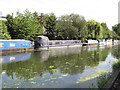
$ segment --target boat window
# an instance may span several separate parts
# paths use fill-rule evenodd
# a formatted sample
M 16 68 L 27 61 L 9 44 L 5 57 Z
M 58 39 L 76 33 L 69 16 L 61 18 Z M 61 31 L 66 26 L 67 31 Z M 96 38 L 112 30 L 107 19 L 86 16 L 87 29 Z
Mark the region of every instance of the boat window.
M 15 46 L 15 43 L 10 43 L 10 46 Z
M 85 42 L 88 43 L 87 39 Z
M 49 42 L 49 45 L 52 45 L 52 42 Z
M 22 46 L 24 44 L 19 44 Z
M 59 42 L 55 42 L 56 45 L 61 43 Z
M 0 43 L 0 47 L 4 47 L 4 43 Z

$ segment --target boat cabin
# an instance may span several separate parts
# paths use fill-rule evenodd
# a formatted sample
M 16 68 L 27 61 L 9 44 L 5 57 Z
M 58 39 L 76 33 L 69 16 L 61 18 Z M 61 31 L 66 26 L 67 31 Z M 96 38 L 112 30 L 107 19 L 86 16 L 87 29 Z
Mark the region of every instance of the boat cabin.
M 15 48 L 13 49 L 18 48 L 30 48 L 31 46 L 31 41 L 27 40 L 0 40 L 0 50 L 7 49 L 12 49 Z
M 37 36 L 35 39 L 34 44 L 35 44 L 34 48 L 37 48 L 47 46 L 49 45 L 49 38 L 45 36 Z

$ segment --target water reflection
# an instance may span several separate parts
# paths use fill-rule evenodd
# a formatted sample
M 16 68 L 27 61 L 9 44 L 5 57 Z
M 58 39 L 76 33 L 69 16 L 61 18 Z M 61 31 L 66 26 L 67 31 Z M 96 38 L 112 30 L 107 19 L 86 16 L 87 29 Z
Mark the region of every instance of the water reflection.
M 99 48 L 98 45 L 89 45 L 87 46 L 86 47 L 86 51 L 94 51 L 98 49 Z
M 0 64 L 6 64 L 14 62 L 22 61 L 30 59 L 31 55 L 31 53 L 25 53 L 23 54 L 14 55 L 6 56 L 0 56 Z
M 40 87 L 44 88 L 48 87 L 57 87 L 59 88 L 64 87 L 62 88 L 68 87 L 66 88 L 75 87 L 89 87 L 86 82 L 90 82 L 92 81 L 90 80 L 95 78 L 102 73 L 104 73 L 110 71 L 110 67 L 106 67 L 108 66 L 104 64 L 104 65 L 100 63 L 105 63 L 105 62 L 110 59 L 106 59 L 112 57 L 110 53 L 112 50 L 112 55 L 115 49 L 120 47 L 106 48 L 108 47 L 101 48 L 97 46 L 90 46 L 86 47 L 76 47 L 68 48 L 58 49 L 47 51 L 45 51 L 35 52 L 31 54 L 30 53 L 31 57 L 29 60 L 18 62 L 13 63 L 5 64 L 2 65 L 3 72 L 5 72 L 3 75 L 3 87 L 26 87 L 34 87 L 32 88 Z M 16 80 L 20 83 L 16 86 Z
M 37 53 L 41 60 L 44 61 L 48 60 L 49 57 L 53 57 L 66 55 L 80 53 L 81 51 L 81 47 L 69 47 L 71 48 L 67 47 L 69 48 L 58 48 L 52 49 L 48 51 L 44 51 L 38 52 Z
M 112 48 L 111 52 L 114 57 L 118 59 L 120 59 L 120 45 L 116 46 L 112 47 Z

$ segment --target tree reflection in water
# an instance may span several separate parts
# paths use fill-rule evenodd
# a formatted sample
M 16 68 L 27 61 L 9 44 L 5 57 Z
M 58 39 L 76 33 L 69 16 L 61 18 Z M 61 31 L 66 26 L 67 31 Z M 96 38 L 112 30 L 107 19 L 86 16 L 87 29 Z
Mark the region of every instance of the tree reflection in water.
M 112 47 L 112 48 L 111 52 L 114 57 L 118 59 L 120 59 L 120 45 L 119 45 Z
M 45 73 L 47 72 L 51 74 L 54 74 L 54 72 L 58 72 L 59 71 L 61 73 L 73 75 L 79 74 L 83 72 L 85 68 L 85 66 L 93 67 L 98 65 L 99 63 L 99 61 L 104 61 L 108 54 L 110 49 L 109 48 L 101 49 L 97 46 L 93 47 L 89 47 L 75 48 L 69 48 L 57 49 L 48 51 L 34 52 L 29 60 L 25 61 L 16 62 L 7 64 L 3 64 L 2 67 L 3 72 L 5 70 L 7 75 L 9 76 L 13 76 L 15 74 L 16 77 L 20 79 L 23 78 L 26 80 L 30 80 L 28 79 L 33 78 L 37 75 L 39 75 L 41 76 Z

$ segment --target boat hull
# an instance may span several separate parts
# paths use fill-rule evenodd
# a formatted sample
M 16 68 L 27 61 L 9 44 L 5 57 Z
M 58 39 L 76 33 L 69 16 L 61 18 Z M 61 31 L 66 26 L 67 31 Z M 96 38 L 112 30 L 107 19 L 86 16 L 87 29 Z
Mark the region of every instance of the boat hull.
M 0 53 L 13 52 L 20 52 L 24 51 L 33 50 L 34 49 L 31 45 L 31 41 L 27 40 L 0 40 Z
M 83 43 L 82 47 L 83 46 L 92 45 L 99 45 L 97 44 L 93 44 Z
M 55 49 L 64 48 L 77 47 L 81 47 L 83 45 L 81 44 L 77 45 L 64 45 L 52 46 L 47 46 L 36 48 L 36 50 L 46 50 Z

